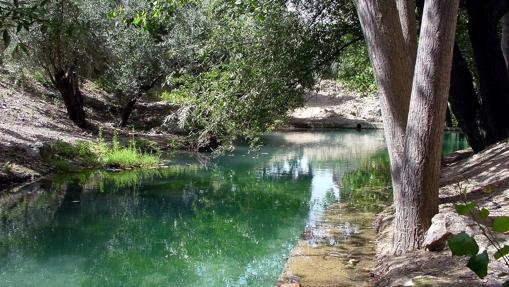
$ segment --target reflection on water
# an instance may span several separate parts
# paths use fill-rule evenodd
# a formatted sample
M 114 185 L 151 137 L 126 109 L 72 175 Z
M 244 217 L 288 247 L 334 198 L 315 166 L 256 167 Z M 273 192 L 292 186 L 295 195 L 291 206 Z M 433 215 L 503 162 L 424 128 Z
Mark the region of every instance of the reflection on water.
M 17 194 L 6 194 L 0 198 L 0 286 L 273 286 L 285 263 L 285 259 L 304 230 L 316 223 L 328 203 L 342 201 L 341 177 L 360 166 L 363 160 L 384 150 L 382 133 L 376 132 L 307 132 L 273 134 L 266 138 L 264 147 L 256 154 L 240 146 L 235 153 L 213 160 L 206 166 L 186 164 L 165 169 L 139 172 L 131 171 L 119 173 L 93 172 L 57 177 L 31 186 Z M 358 227 L 346 222 L 342 225 L 345 233 L 357 231 Z

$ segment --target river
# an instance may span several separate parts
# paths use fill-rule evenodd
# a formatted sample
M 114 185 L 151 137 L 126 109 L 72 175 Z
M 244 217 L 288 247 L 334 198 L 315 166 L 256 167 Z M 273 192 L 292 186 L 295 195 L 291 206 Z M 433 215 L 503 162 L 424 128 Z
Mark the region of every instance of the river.
M 15 194 L 5 194 L 0 197 L 0 286 L 236 286 L 274 286 L 284 267 L 289 254 L 303 233 L 319 221 L 326 207 L 331 203 L 344 202 L 348 204 L 352 197 L 343 195 L 343 177 L 368 163 L 370 159 L 386 158 L 383 133 L 375 131 L 278 132 L 265 137 L 263 146 L 258 152 L 251 152 L 241 145 L 232 153 L 217 158 L 188 156 L 176 156 L 168 169 L 116 172 L 92 171 L 51 177 L 27 187 Z M 351 212 L 375 212 L 381 207 L 376 199 L 354 197 Z M 448 152 L 465 147 L 464 139 L 457 134 L 448 133 L 443 146 Z M 351 226 L 351 232 L 363 232 L 355 227 Z

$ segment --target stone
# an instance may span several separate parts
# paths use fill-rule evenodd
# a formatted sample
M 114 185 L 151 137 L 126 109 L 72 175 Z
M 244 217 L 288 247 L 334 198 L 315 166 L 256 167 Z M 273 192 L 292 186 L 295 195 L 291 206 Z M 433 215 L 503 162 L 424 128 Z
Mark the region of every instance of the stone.
M 452 235 L 457 234 L 464 232 L 471 234 L 473 233 L 471 229 L 466 222 L 465 219 L 450 210 L 445 212 L 439 213 L 432 218 L 432 223 L 425 235 L 425 238 L 423 242 L 423 246 L 430 251 L 441 251 L 445 248 L 447 241 Z

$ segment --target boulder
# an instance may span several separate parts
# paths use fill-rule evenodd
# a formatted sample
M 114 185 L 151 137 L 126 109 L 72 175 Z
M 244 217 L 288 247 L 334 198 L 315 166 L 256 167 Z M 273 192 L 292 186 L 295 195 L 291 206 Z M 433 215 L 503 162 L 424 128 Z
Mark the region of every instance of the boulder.
M 473 231 L 467 221 L 467 217 L 464 217 L 457 214 L 453 210 L 448 211 L 439 213 L 432 218 L 432 223 L 425 235 L 425 238 L 423 242 L 423 246 L 427 249 L 431 251 L 441 251 L 445 248 L 447 241 L 452 235 L 462 233 L 460 232 L 465 232 L 469 234 L 473 234 Z

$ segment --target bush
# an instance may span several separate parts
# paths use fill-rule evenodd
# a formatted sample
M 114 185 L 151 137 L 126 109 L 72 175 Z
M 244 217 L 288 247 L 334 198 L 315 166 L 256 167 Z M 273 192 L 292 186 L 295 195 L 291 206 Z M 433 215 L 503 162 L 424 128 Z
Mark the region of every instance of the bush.
M 367 49 L 364 42 L 359 42 L 347 48 L 342 54 L 337 63 L 333 65 L 332 72 L 338 81 L 350 89 L 365 95 L 375 94 L 377 90 L 375 79 L 369 60 Z

